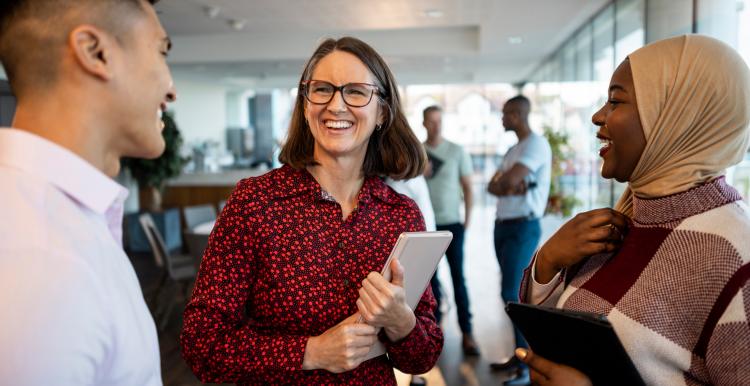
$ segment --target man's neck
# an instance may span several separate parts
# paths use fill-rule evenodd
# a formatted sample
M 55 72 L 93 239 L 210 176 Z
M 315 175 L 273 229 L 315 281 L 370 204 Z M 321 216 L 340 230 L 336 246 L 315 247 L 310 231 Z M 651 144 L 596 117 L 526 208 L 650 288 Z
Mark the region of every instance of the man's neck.
M 433 137 L 428 137 L 426 141 L 427 145 L 434 148 L 440 145 L 444 140 L 442 136 L 437 136 Z
M 48 99 L 40 103 L 35 103 L 36 99 L 30 102 L 20 101 L 16 109 L 12 127 L 29 132 L 52 142 L 74 153 L 108 176 L 113 177 L 119 173 L 120 165 L 120 157 L 108 147 L 109 139 L 104 128 L 93 124 L 87 117 L 92 116 L 84 109 L 70 107 L 75 105 L 82 106 L 87 104 L 76 104 L 68 102 L 60 103 Z
M 514 131 L 515 133 L 518 138 L 518 141 L 521 142 L 532 134 L 532 132 L 529 126 L 527 125 L 523 125 L 515 130 Z

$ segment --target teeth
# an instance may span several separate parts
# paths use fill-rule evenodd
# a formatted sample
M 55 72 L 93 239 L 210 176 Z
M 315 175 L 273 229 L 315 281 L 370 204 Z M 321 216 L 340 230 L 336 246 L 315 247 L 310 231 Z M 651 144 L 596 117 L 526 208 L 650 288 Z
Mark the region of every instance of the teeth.
M 347 121 L 326 121 L 324 122 L 326 126 L 326 127 L 331 128 L 339 129 L 348 128 L 352 126 L 352 123 Z
M 608 146 L 612 144 L 612 141 L 610 139 L 600 138 L 599 139 L 601 144 L 607 146 Z

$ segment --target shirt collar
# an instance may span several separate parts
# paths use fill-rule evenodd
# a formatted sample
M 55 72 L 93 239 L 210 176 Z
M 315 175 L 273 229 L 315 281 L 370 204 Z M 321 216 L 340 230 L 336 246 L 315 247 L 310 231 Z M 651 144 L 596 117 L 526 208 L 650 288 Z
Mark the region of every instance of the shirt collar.
M 13 129 L 0 129 L 0 165 L 16 169 L 35 176 L 54 185 L 60 190 L 96 213 L 103 215 L 113 206 L 123 202 L 128 193 L 126 189 L 104 174 L 92 165 L 72 152 L 46 139 L 23 130 Z
M 278 188 L 273 193 L 276 198 L 287 198 L 307 193 L 314 194 L 316 198 L 324 199 L 323 191 L 318 183 L 306 169 L 295 169 L 288 165 L 283 165 L 274 176 L 275 184 Z M 397 202 L 397 196 L 380 178 L 372 176 L 366 178 L 359 195 L 359 201 L 362 205 L 370 203 L 373 197 L 388 204 L 393 204 Z
M 722 176 L 704 184 L 679 193 L 659 198 L 647 199 L 633 197 L 633 220 L 641 224 L 647 225 L 662 224 L 681 220 L 686 218 L 741 199 L 743 198 L 734 188 L 727 184 L 725 178 Z

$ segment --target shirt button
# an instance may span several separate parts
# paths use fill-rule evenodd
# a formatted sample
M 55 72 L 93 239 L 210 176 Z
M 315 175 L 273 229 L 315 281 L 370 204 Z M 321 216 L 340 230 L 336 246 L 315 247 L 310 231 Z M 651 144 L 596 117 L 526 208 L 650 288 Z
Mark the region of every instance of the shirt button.
M 338 249 L 344 249 L 344 243 L 341 241 L 339 241 L 337 245 Z

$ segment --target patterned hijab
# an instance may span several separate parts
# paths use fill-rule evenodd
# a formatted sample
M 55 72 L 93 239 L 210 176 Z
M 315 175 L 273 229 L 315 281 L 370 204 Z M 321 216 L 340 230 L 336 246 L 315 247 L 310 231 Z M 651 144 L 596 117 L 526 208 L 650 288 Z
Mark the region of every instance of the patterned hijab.
M 633 193 L 641 198 L 655 198 L 682 192 L 723 175 L 726 168 L 742 161 L 750 142 L 750 70 L 734 49 L 716 39 L 699 35 L 684 35 L 679 37 L 658 41 L 641 48 L 629 55 L 640 118 L 646 140 L 646 146 L 625 190 L 615 208 L 631 217 Z

